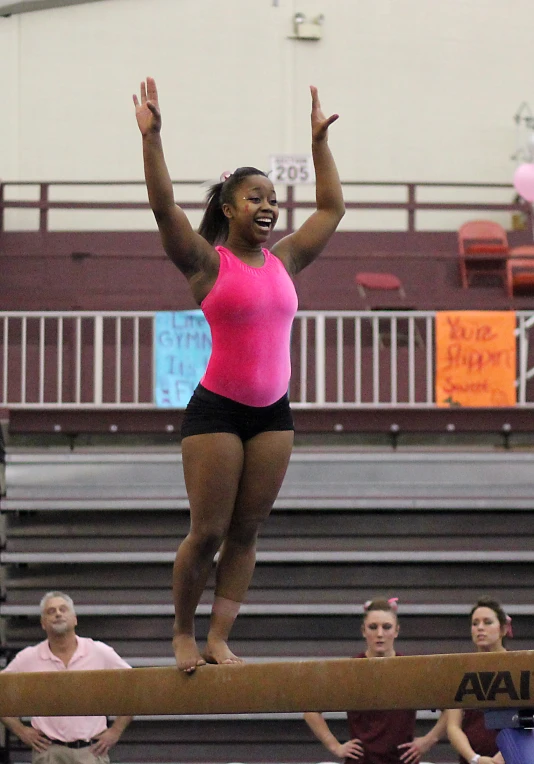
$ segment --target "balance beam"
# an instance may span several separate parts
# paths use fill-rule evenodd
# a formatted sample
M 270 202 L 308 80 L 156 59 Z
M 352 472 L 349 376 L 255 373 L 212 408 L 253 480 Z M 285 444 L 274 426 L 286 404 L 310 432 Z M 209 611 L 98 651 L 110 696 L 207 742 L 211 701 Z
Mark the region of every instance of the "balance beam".
M 172 667 L 163 667 L 91 671 L 0 673 L 0 716 L 113 715 L 167 715 L 361 710 L 525 707 L 534 706 L 534 651 L 455 654 L 365 659 L 346 659 L 207 666 L 199 667 L 191 676 Z

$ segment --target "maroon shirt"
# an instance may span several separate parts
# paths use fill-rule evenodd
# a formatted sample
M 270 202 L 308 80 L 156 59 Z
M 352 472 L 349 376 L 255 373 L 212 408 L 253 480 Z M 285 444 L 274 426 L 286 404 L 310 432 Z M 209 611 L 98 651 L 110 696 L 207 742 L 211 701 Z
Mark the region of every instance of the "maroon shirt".
M 494 756 L 499 750 L 496 741 L 498 730 L 487 729 L 485 725 L 484 711 L 471 709 L 463 711 L 462 728 L 463 732 L 465 733 L 474 752 L 482 756 Z M 460 760 L 461 764 L 469 764 L 461 755 Z
M 404 749 L 399 750 L 398 745 L 412 741 L 415 733 L 416 714 L 415 710 L 392 710 L 390 711 L 351 711 L 347 712 L 350 735 L 350 739 L 357 738 L 362 742 L 364 750 L 363 758 L 355 759 L 349 757 L 345 758 L 345 764 L 397 764 L 402 764 L 400 756 Z M 357 658 L 366 658 L 365 653 L 361 653 Z

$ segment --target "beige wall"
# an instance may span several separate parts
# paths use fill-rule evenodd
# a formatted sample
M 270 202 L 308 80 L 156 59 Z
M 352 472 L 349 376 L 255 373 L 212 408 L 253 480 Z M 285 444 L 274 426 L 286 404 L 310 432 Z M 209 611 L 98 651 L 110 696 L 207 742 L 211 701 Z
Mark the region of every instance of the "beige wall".
M 11 18 L 5 19 L 0 17 L 0 70 L 3 74 L 2 115 L 0 119 L 0 179 L 17 179 L 20 171 L 19 154 L 19 102 L 18 98 L 20 87 L 18 63 L 18 24 L 16 20 Z
M 331 142 L 344 180 L 511 181 L 515 164 L 509 159 L 515 148 L 514 114 L 521 101 L 532 99 L 531 32 L 534 20 L 533 0 L 108 0 L 30 13 L 0 19 L 0 61 L 4 84 L 3 113 L 0 122 L 0 176 L 9 180 L 40 179 L 142 179 L 139 139 L 130 96 L 146 73 L 155 76 L 160 87 L 166 154 L 173 178 L 216 178 L 223 170 L 247 163 L 267 167 L 270 153 L 308 151 L 309 82 L 318 84 L 326 112 L 338 111 L 342 117 L 332 129 Z M 323 40 L 313 43 L 289 39 L 293 12 L 324 13 Z

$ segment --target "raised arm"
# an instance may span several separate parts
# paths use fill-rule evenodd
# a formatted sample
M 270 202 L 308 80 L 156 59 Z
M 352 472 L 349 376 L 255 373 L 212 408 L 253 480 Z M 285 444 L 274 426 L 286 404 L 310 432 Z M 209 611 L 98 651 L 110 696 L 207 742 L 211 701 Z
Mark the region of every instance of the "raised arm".
M 321 713 L 309 712 L 304 714 L 304 719 L 318 740 L 334 755 L 340 758 L 350 757 L 356 761 L 363 756 L 364 750 L 361 742 L 357 739 L 350 740 L 343 744 L 340 743 L 331 731 Z
M 160 132 L 162 123 L 155 80 L 149 76 L 146 81 L 141 83 L 140 94 L 141 102 L 135 94 L 133 98 L 138 126 L 142 135 L 143 147 L 144 171 L 150 205 L 154 214 L 161 236 L 165 251 L 178 268 L 188 277 L 208 269 L 214 254 L 211 246 L 194 231 L 185 214 L 175 202 L 172 183 L 165 161 Z
M 345 212 L 341 184 L 333 156 L 328 145 L 328 127 L 337 120 L 339 115 L 333 114 L 327 119 L 322 111 L 316 87 L 310 86 L 312 105 L 311 114 L 312 152 L 316 178 L 316 210 L 297 231 L 284 238 L 273 247 L 273 251 L 283 260 L 289 272 L 293 274 L 297 273 L 317 258 L 336 229 Z

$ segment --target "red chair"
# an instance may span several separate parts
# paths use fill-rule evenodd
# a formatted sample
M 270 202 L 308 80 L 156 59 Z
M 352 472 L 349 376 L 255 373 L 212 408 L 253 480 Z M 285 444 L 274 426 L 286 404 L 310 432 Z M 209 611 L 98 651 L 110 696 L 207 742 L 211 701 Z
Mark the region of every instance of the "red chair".
M 500 224 L 486 220 L 469 221 L 462 225 L 458 231 L 459 264 L 462 286 L 467 289 L 469 285 L 468 275 L 483 274 L 499 275 L 504 281 L 506 277 L 506 263 L 509 253 L 509 249 L 506 231 Z
M 401 281 L 398 277 L 390 273 L 368 272 L 360 272 L 355 274 L 355 283 L 362 298 L 366 301 L 368 309 L 372 309 L 368 303 L 367 291 L 397 291 L 400 297 L 404 299 L 406 295 Z
M 510 255 L 507 262 L 507 288 L 508 296 L 513 298 L 515 289 L 519 289 L 522 291 L 534 292 L 534 245 L 523 245 L 510 249 Z
M 397 292 L 399 297 L 404 300 L 406 295 L 403 285 L 399 277 L 391 273 L 369 272 L 358 272 L 355 276 L 355 281 L 359 294 L 365 301 L 366 310 L 393 310 L 391 305 L 385 306 L 368 298 L 368 292 Z M 386 319 L 381 319 L 379 323 L 379 335 L 381 347 L 385 347 L 391 345 L 390 322 Z M 407 345 L 409 340 L 408 323 L 407 319 L 400 319 L 396 342 L 400 345 Z M 416 345 L 420 347 L 424 345 L 422 337 L 416 323 L 414 323 L 414 337 Z M 413 308 L 400 305 L 398 309 L 409 310 Z

